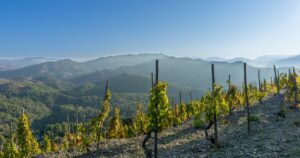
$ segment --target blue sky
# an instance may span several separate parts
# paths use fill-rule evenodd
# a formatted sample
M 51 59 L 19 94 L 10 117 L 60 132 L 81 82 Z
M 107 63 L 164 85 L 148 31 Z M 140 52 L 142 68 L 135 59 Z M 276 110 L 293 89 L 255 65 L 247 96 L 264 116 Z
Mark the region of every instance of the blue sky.
M 28 57 L 37 56 L 54 57 L 89 58 L 117 54 L 140 53 L 162 53 L 175 56 L 206 57 L 213 56 L 229 58 L 239 56 L 252 58 L 263 55 L 294 54 L 300 53 L 300 1 L 296 0 L 25 0 L 16 1 L 12 0 L 0 0 L 0 57 Z

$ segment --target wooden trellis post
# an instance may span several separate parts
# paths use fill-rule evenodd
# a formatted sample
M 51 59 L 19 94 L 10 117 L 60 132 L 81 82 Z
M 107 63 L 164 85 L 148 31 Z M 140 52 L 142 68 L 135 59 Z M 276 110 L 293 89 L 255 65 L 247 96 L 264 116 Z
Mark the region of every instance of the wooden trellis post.
M 171 97 L 171 106 L 174 107 L 174 99 L 175 98 Z
M 258 68 L 258 90 L 261 94 L 262 91 L 261 82 L 260 70 Z M 259 97 L 259 103 L 262 103 L 262 99 L 263 98 Z
M 294 88 L 294 96 L 295 94 L 294 100 L 296 106 L 298 103 L 298 98 L 297 89 L 298 91 L 297 83 L 296 72 L 294 66 L 293 69 L 293 74 L 294 78 L 293 76 Z
M 258 88 L 261 93 L 261 83 L 260 70 L 258 70 Z
M 179 100 L 180 106 L 182 103 L 182 95 L 180 90 L 179 92 Z
M 154 84 L 153 72 L 151 72 L 151 85 L 153 88 Z
M 276 84 L 277 90 L 277 94 L 278 96 L 280 91 L 279 86 L 279 82 L 277 76 L 278 78 L 277 74 L 276 67 L 277 66 L 273 65 L 274 73 L 274 83 Z
M 277 95 L 279 103 L 279 107 L 280 109 L 278 113 L 278 116 L 281 117 L 285 117 L 286 113 L 285 115 L 285 106 L 283 102 L 283 98 L 284 99 L 282 95 L 280 93 L 280 87 L 279 83 L 280 79 L 279 70 L 276 71 L 276 67 L 277 66 L 273 65 L 275 76 L 275 81 L 277 88 Z M 276 73 L 277 71 L 277 75 Z
M 214 117 L 213 115 L 214 123 L 214 137 L 215 141 L 214 148 L 218 148 L 218 138 L 217 123 L 216 109 L 216 105 L 214 105 L 215 110 L 214 111 Z M 211 65 L 212 79 L 212 93 L 214 96 L 215 81 L 214 65 L 214 64 Z
M 247 78 L 247 71 L 246 67 L 247 67 L 246 63 L 244 63 L 244 78 L 245 94 L 246 105 L 247 113 L 247 123 L 248 129 L 247 127 L 248 131 L 248 135 L 250 135 L 250 110 L 248 97 L 248 93 Z
M 157 152 L 159 151 L 157 151 L 158 137 L 157 139 L 158 135 L 157 137 L 158 133 L 158 129 L 157 125 L 158 119 L 156 115 L 155 119 L 156 117 L 156 125 L 154 133 L 154 157 L 157 158 Z M 155 81 L 155 85 L 159 84 L 158 83 L 158 79 L 159 67 L 159 62 L 160 61 L 156 60 L 156 70 L 155 74 L 156 73 L 155 77 L 156 77 Z M 158 106 L 156 103 L 155 107 L 158 114 L 159 113 L 158 110 Z
M 79 123 L 79 118 L 78 105 L 76 105 L 76 131 Z
M 70 123 L 69 118 L 68 112 L 67 114 L 67 121 L 68 129 L 68 133 L 72 132 L 71 131 Z
M 231 75 L 229 73 L 228 78 L 228 91 L 230 89 L 231 81 Z

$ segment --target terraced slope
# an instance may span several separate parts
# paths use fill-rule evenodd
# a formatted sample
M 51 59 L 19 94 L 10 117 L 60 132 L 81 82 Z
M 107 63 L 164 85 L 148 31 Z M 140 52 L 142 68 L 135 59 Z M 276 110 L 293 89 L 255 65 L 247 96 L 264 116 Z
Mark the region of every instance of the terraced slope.
M 300 157 L 300 110 L 292 108 L 287 108 L 287 114 L 286 118 L 280 118 L 276 115 L 279 107 L 277 98 L 273 96 L 269 96 L 264 100 L 263 104 L 257 104 L 251 107 L 251 114 L 253 115 L 251 125 L 251 135 L 247 136 L 246 116 L 244 111 L 235 112 L 230 118 L 230 122 L 222 125 L 219 124 L 219 140 L 221 145 L 221 149 L 213 149 L 210 144 L 205 138 L 203 130 L 197 130 L 191 127 L 189 122 L 179 127 L 170 129 L 159 135 L 159 157 L 210 157 L 214 158 L 233 157 Z M 110 157 L 140 157 L 147 157 L 151 156 L 151 152 L 152 142 L 149 142 L 148 147 L 149 149 L 144 150 L 140 144 L 144 137 L 137 137 L 137 138 L 117 140 L 106 140 L 102 142 L 101 149 L 86 153 L 73 152 L 63 153 L 53 153 L 44 157 L 75 157 L 79 158 Z

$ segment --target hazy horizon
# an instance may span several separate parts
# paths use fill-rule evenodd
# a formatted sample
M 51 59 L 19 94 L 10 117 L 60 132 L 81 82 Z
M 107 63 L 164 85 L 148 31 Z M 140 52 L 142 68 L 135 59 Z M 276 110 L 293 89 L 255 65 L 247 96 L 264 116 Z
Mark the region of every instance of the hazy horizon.
M 173 57 L 180 58 L 203 59 L 205 60 L 207 59 L 211 59 L 216 58 L 227 60 L 239 58 L 254 60 L 258 58 L 271 56 L 278 57 L 290 57 L 298 55 L 300 55 L 300 54 L 291 54 L 287 55 L 283 54 L 276 55 L 268 54 L 263 55 L 252 58 L 245 57 L 241 56 L 237 56 L 229 58 L 224 57 L 210 56 L 205 57 L 195 56 L 182 56 L 170 55 L 162 53 L 121 53 L 119 54 L 115 54 L 98 56 L 81 58 L 79 57 L 62 57 L 56 56 L 58 57 L 52 56 L 28 56 L 10 57 L 1 57 L 0 55 L 0 59 L 5 60 L 18 60 L 34 58 L 46 58 L 55 60 L 59 60 L 70 59 L 75 61 L 82 62 L 96 59 L 104 57 L 116 56 L 127 55 L 152 55 L 150 54 L 156 55 L 160 54 Z

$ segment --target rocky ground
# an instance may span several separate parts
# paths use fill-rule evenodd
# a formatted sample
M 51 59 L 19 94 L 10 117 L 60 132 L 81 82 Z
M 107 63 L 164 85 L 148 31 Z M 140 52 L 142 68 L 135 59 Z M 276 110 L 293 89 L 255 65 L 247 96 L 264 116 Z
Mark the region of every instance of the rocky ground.
M 203 130 L 197 130 L 191 127 L 189 123 L 176 128 L 171 129 L 164 132 L 159 135 L 158 156 L 161 157 L 209 157 L 224 158 L 230 157 L 234 158 L 241 157 L 268 157 L 272 158 L 281 157 L 300 157 L 300 110 L 287 106 L 286 118 L 279 117 L 275 114 L 279 111 L 279 102 L 277 98 L 278 97 L 270 96 L 264 100 L 262 104 L 257 104 L 251 107 L 251 113 L 252 117 L 251 126 L 251 134 L 248 136 L 247 129 L 247 125 L 246 116 L 244 111 L 235 112 L 230 118 L 230 123 L 222 124 L 218 125 L 220 148 L 218 149 L 212 148 L 210 142 L 205 139 L 204 132 Z M 78 158 L 101 157 L 115 157 L 122 158 L 131 157 L 136 157 L 140 158 L 145 157 L 151 157 L 152 142 L 148 142 L 148 149 L 144 150 L 141 146 L 141 143 L 144 137 L 136 137 L 138 138 L 115 140 L 106 140 L 102 142 L 101 149 L 88 153 L 78 153 L 74 152 L 70 153 L 57 153 L 45 156 L 46 157 L 74 157 Z

